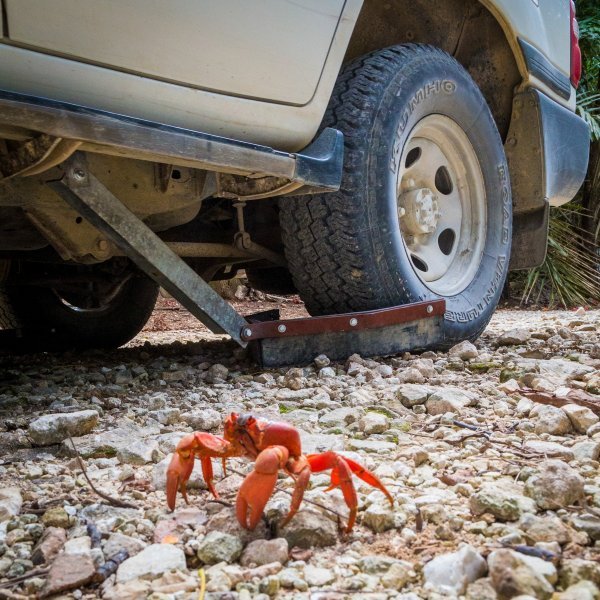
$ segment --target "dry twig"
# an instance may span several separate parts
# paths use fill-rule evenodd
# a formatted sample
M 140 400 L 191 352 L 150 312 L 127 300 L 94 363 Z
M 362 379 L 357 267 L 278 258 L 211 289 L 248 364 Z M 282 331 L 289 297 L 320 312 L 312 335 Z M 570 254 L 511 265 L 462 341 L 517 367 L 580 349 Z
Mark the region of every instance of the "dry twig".
M 68 436 L 76 456 L 76 458 L 84 476 L 90 487 L 94 493 L 114 506 L 122 508 L 132 508 L 137 509 L 138 507 L 132 504 L 113 497 L 97 489 L 92 482 L 87 474 L 83 460 L 77 449 L 71 436 Z
M 34 577 L 42 576 L 47 574 L 50 568 L 41 568 L 39 569 L 35 569 L 23 575 L 10 579 L 7 581 L 0 584 L 0 588 L 9 588 L 22 582 Z

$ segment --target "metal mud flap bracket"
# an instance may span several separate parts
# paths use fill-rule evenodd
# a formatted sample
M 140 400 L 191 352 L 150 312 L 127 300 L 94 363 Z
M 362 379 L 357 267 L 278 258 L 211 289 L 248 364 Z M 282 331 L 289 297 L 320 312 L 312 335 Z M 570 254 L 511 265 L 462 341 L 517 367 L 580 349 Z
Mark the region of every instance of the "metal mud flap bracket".
M 291 364 L 307 364 L 321 353 L 334 360 L 344 359 L 354 353 L 364 356 L 382 356 L 424 349 L 440 341 L 439 330 L 443 321 L 445 309 L 445 299 L 429 301 L 376 310 L 318 317 L 253 322 L 243 328 L 241 338 L 249 343 L 254 359 L 265 367 L 273 367 Z

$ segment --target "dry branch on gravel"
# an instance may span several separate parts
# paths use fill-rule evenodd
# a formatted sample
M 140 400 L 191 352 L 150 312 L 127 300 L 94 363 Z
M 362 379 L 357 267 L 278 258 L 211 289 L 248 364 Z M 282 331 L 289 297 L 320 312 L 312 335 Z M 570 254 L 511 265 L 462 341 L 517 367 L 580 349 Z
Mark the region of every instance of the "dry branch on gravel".
M 575 404 L 589 409 L 600 416 L 600 398 L 582 390 L 572 389 L 567 393 L 563 395 L 552 394 L 547 392 L 542 392 L 531 389 L 521 389 L 519 394 L 535 402 L 547 405 L 551 405 L 559 408 L 569 404 Z
M 93 492 L 100 497 L 105 500 L 111 505 L 122 508 L 139 508 L 132 504 L 113 497 L 97 489 L 90 479 L 87 473 L 84 462 L 71 436 L 68 436 L 76 456 L 79 466 L 82 471 L 83 475 Z

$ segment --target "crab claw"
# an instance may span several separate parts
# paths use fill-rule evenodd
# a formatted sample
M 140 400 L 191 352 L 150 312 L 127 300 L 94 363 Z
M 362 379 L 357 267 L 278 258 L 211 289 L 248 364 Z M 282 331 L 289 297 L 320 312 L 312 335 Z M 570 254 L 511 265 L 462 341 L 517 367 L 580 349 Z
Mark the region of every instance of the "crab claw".
M 194 466 L 194 455 L 190 452 L 185 453 L 176 451 L 173 456 L 167 470 L 167 483 L 166 487 L 167 503 L 170 510 L 174 510 L 176 502 L 177 491 L 180 490 L 187 505 L 188 502 L 186 488 L 186 484 L 190 477 Z
M 238 494 L 236 504 L 236 514 L 238 521 L 243 528 L 251 530 L 255 529 L 261 518 L 264 509 L 275 487 L 279 469 L 285 465 L 289 457 L 289 450 L 283 446 L 271 446 L 260 452 L 256 459 L 254 470 L 244 479 Z

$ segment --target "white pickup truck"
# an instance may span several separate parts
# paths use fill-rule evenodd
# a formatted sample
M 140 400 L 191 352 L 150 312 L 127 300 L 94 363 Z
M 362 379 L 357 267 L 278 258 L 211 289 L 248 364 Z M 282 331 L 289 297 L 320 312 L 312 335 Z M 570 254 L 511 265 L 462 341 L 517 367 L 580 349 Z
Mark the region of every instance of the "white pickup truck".
M 0 312 L 5 328 L 32 328 L 61 347 L 119 346 L 142 328 L 153 307 L 160 278 L 148 267 L 143 275 L 122 245 L 98 226 L 92 213 L 76 210 L 55 187 L 76 159 L 86 167 L 72 170 L 71 182 L 90 176 L 206 281 L 230 278 L 243 268 L 254 286 L 269 291 L 298 293 L 314 315 L 374 309 L 436 298 L 446 300 L 446 312 L 437 343 L 441 347 L 479 336 L 495 309 L 508 271 L 540 265 L 545 255 L 549 208 L 571 200 L 585 177 L 589 148 L 587 126 L 575 113 L 575 96 L 582 66 L 573 0 L 33 0 L 0 0 Z

